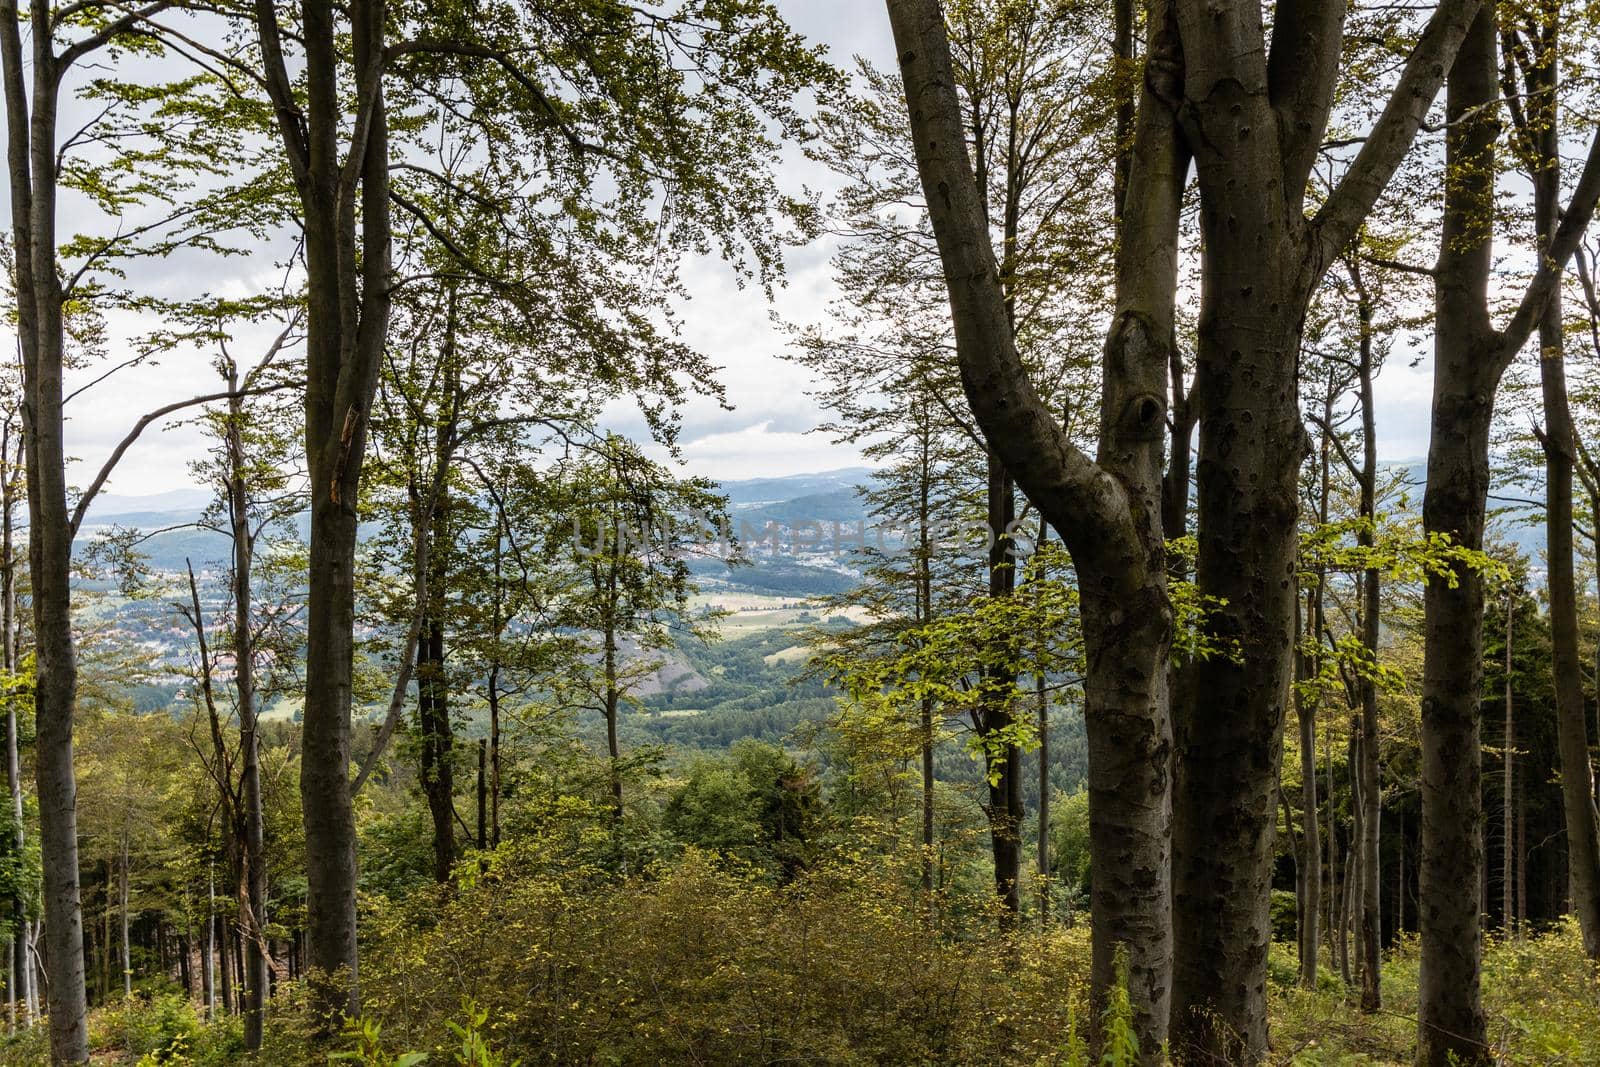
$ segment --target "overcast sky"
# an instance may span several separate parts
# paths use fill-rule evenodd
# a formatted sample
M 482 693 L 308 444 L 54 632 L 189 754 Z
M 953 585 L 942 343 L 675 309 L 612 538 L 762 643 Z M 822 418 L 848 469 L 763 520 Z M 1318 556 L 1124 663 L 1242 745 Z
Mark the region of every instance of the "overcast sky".
M 731 412 L 703 400 L 692 400 L 683 413 L 682 452 L 688 472 L 725 480 L 816 471 L 861 464 L 859 453 L 811 431 L 823 416 L 807 395 L 811 383 L 805 371 L 780 357 L 787 341 L 772 321 L 773 315 L 792 323 L 818 322 L 833 294 L 826 241 L 790 253 L 786 283 L 770 305 L 758 288 L 737 289 L 729 272 L 715 261 L 695 261 L 685 270 L 692 299 L 680 309 L 685 338 L 721 366 Z M 203 355 L 124 372 L 69 404 L 68 447 L 75 460 L 72 481 L 82 486 L 142 412 L 216 387 Z M 886 66 L 893 61 L 892 47 L 883 6 L 875 0 L 777 0 L 780 7 L 800 31 L 827 45 L 837 63 L 861 53 Z M 190 485 L 188 463 L 201 453 L 200 437 L 190 426 L 169 424 L 163 429 L 151 428 L 123 459 L 107 489 L 121 495 L 153 494 Z M 1386 458 L 1401 459 L 1425 452 L 1429 386 L 1429 366 L 1410 367 L 1403 353 L 1395 353 L 1379 380 L 1378 397 Z M 181 295 L 201 288 L 243 296 L 270 282 L 282 250 L 265 250 L 259 258 L 226 261 L 219 275 L 215 260 L 188 271 L 180 260 L 161 265 L 156 276 L 133 280 Z M 785 174 L 786 181 L 826 190 L 830 178 L 824 170 L 798 160 Z M 607 414 L 617 427 L 638 425 L 623 408 Z M 68 207 L 61 221 L 63 233 L 74 230 Z

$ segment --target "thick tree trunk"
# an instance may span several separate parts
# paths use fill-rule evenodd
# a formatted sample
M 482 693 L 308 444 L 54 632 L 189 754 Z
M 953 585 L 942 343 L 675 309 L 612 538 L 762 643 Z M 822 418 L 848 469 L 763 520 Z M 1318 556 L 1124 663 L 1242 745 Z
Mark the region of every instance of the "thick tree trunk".
M 336 1032 L 339 1015 L 359 1012 L 356 906 L 357 863 L 349 766 L 358 485 L 365 452 L 368 418 L 387 332 L 390 299 L 389 152 L 381 74 L 385 12 L 383 0 L 357 0 L 348 7 L 352 84 L 375 87 L 357 102 L 362 113 L 353 126 L 365 139 L 347 150 L 341 143 L 349 97 L 340 87 L 336 10 L 329 0 L 305 0 L 298 36 L 305 52 L 305 102 L 296 99 L 284 59 L 277 10 L 268 0 L 256 0 L 254 9 L 266 80 L 303 210 L 308 299 L 305 439 L 311 490 L 311 527 L 307 580 L 306 683 L 300 784 L 307 859 L 307 939 L 313 1003 L 323 1038 Z M 347 181 L 341 174 L 347 154 L 360 164 Z
M 1170 985 L 1169 772 L 1170 742 L 1165 686 L 1170 619 L 1160 518 L 1162 457 L 1176 259 L 1178 207 L 1185 167 L 1173 118 L 1178 52 L 1169 8 L 1159 4 L 1150 21 L 1152 42 L 1129 171 L 1120 253 L 1118 313 L 1107 343 L 1099 465 L 1073 447 L 1033 388 L 1017 352 L 982 204 L 969 160 L 942 13 L 936 0 L 887 0 L 905 88 L 918 167 L 944 269 L 964 386 L 976 420 L 1001 463 L 1064 539 L 1077 568 L 1082 599 L 1087 667 L 1085 697 L 1089 755 L 1093 946 L 1092 987 L 1098 1004 L 1113 981 L 1117 952 L 1127 950 L 1130 993 L 1143 1056 L 1154 1063 L 1166 1033 Z
M 53 52 L 53 12 L 48 4 L 36 4 L 31 13 L 33 93 L 26 93 L 17 7 L 9 1 L 0 7 L 4 67 L 19 343 L 22 352 L 31 580 L 35 649 L 36 784 L 40 823 L 51 1056 L 56 1063 L 75 1064 L 88 1060 L 87 1010 L 80 897 L 72 734 L 77 674 L 71 620 L 70 568 L 73 533 L 66 498 L 62 379 L 65 342 L 61 283 L 56 260 L 57 104 L 61 66 Z
M 1425 591 L 1425 658 L 1422 707 L 1422 849 L 1419 892 L 1422 959 L 1420 975 L 1418 1061 L 1427 1067 L 1488 1062 L 1487 1035 L 1478 985 L 1482 943 L 1479 890 L 1486 873 L 1483 850 L 1480 721 L 1484 581 L 1476 571 L 1461 566 L 1451 581 L 1431 577 Z M 1451 71 L 1447 103 L 1446 206 L 1436 281 L 1435 361 L 1431 432 L 1423 513 L 1425 530 L 1473 550 L 1482 547 L 1489 473 L 1488 447 L 1493 398 L 1498 382 L 1496 343 L 1486 306 L 1492 235 L 1483 223 L 1493 198 L 1493 145 L 1496 134 L 1495 12 L 1491 4 L 1480 11 Z
M 1195 390 L 1204 412 L 1199 435 L 1197 583 L 1204 594 L 1222 602 L 1208 620 L 1217 639 L 1237 644 L 1237 657 L 1217 656 L 1195 663 L 1193 696 L 1175 723 L 1179 754 L 1173 825 L 1174 879 L 1174 1047 L 1234 1060 L 1260 1060 L 1266 1051 L 1265 953 L 1271 939 L 1269 909 L 1275 803 L 1293 629 L 1299 474 L 1304 438 L 1297 401 L 1299 326 L 1307 298 L 1299 249 L 1286 232 L 1282 214 L 1262 206 L 1281 202 L 1281 176 L 1276 167 L 1254 171 L 1197 151 L 1202 188 L 1228 186 L 1227 206 L 1217 202 L 1201 212 L 1207 247 Z M 1200 110 L 1204 139 L 1234 146 L 1274 121 L 1270 108 L 1223 82 Z

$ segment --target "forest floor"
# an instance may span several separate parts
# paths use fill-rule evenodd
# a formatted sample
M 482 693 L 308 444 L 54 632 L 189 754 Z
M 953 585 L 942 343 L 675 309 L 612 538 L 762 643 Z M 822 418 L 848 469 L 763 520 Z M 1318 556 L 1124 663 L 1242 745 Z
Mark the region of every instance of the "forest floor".
M 992 936 L 928 938 L 923 919 L 903 908 L 889 881 L 808 879 L 803 889 L 773 889 L 693 860 L 654 882 L 624 881 L 592 895 L 536 877 L 515 884 L 463 886 L 451 901 L 428 912 L 438 921 L 425 930 L 416 923 L 423 910 L 402 909 L 374 916 L 378 929 L 364 974 L 366 1042 L 351 1035 L 338 1062 L 390 1067 L 406 1052 L 426 1052 L 428 1064 L 576 1063 L 1069 1064 L 1080 1051 L 1089 937 L 1083 927 L 1024 934 L 1009 945 Z M 1570 921 L 1521 941 L 1489 940 L 1482 988 L 1493 1061 L 1504 1065 L 1600 1065 L 1600 978 L 1584 957 L 1576 924 Z M 1272 1065 L 1410 1064 L 1414 1052 L 1418 951 L 1410 937 L 1385 957 L 1382 1012 L 1362 1015 L 1336 967 L 1324 965 L 1316 990 L 1299 987 L 1292 943 L 1274 943 L 1269 959 Z M 244 1061 L 239 1019 L 203 1023 L 194 1002 L 175 989 L 96 1008 L 90 1019 L 95 1065 L 222 1067 Z M 291 985 L 274 1003 L 261 1067 L 295 1067 L 331 1061 L 306 1042 L 306 1018 Z M 44 1027 L 0 1038 L 0 1067 L 47 1063 Z M 482 1035 L 491 1059 L 460 1059 L 463 1025 Z

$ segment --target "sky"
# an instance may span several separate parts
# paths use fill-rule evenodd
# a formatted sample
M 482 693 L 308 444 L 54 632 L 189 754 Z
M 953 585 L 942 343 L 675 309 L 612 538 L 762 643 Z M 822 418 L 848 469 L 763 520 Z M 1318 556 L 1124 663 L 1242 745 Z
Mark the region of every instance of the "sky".
M 836 292 L 830 279 L 828 239 L 790 251 L 785 281 L 770 304 L 758 287 L 737 288 L 731 271 L 712 258 L 686 263 L 685 274 L 690 299 L 678 309 L 685 339 L 717 363 L 731 410 L 697 397 L 684 407 L 680 444 L 685 473 L 725 480 L 778 476 L 862 465 L 858 450 L 813 431 L 826 416 L 807 394 L 813 385 L 806 371 L 781 357 L 788 343 L 779 323 L 803 324 L 822 321 Z M 83 486 L 143 412 L 217 387 L 204 355 L 194 353 L 122 372 L 69 403 L 67 431 L 72 483 Z M 857 53 L 887 67 L 894 59 L 885 9 L 877 0 L 776 0 L 795 28 L 828 47 L 831 58 L 844 66 Z M 194 426 L 171 420 L 147 430 L 121 461 L 106 489 L 124 497 L 167 492 L 193 485 L 188 465 L 203 454 L 204 444 Z M 1425 453 L 1431 372 L 1425 360 L 1416 368 L 1397 351 L 1378 380 L 1377 397 L 1386 458 L 1400 460 Z M 130 281 L 181 295 L 204 289 L 243 296 L 272 281 L 283 249 L 268 249 L 257 256 L 198 266 L 178 258 L 154 266 L 151 275 Z M 791 189 L 803 184 L 826 194 L 833 183 L 828 171 L 790 152 L 782 176 Z M 607 411 L 605 420 L 618 430 L 642 433 L 642 422 L 624 404 Z M 245 360 L 266 337 L 243 337 L 238 345 Z M 64 233 L 73 231 L 72 205 L 66 204 L 60 224 Z M 94 374 L 69 376 L 68 392 Z M 113 334 L 132 325 L 112 322 Z

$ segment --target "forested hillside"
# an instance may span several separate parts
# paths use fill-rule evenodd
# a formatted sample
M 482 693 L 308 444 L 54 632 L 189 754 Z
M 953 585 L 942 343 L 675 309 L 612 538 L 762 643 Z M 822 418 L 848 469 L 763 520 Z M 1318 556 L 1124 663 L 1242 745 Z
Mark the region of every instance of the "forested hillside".
M 1563 0 L 1442 0 L 1414 6 L 1327 0 L 348 0 L 0 1 L 9 226 L 0 242 L 13 359 L 0 369 L 0 721 L 8 802 L 0 806 L 1 1064 L 1063 1064 L 1600 1064 L 1600 226 L 1600 7 Z

